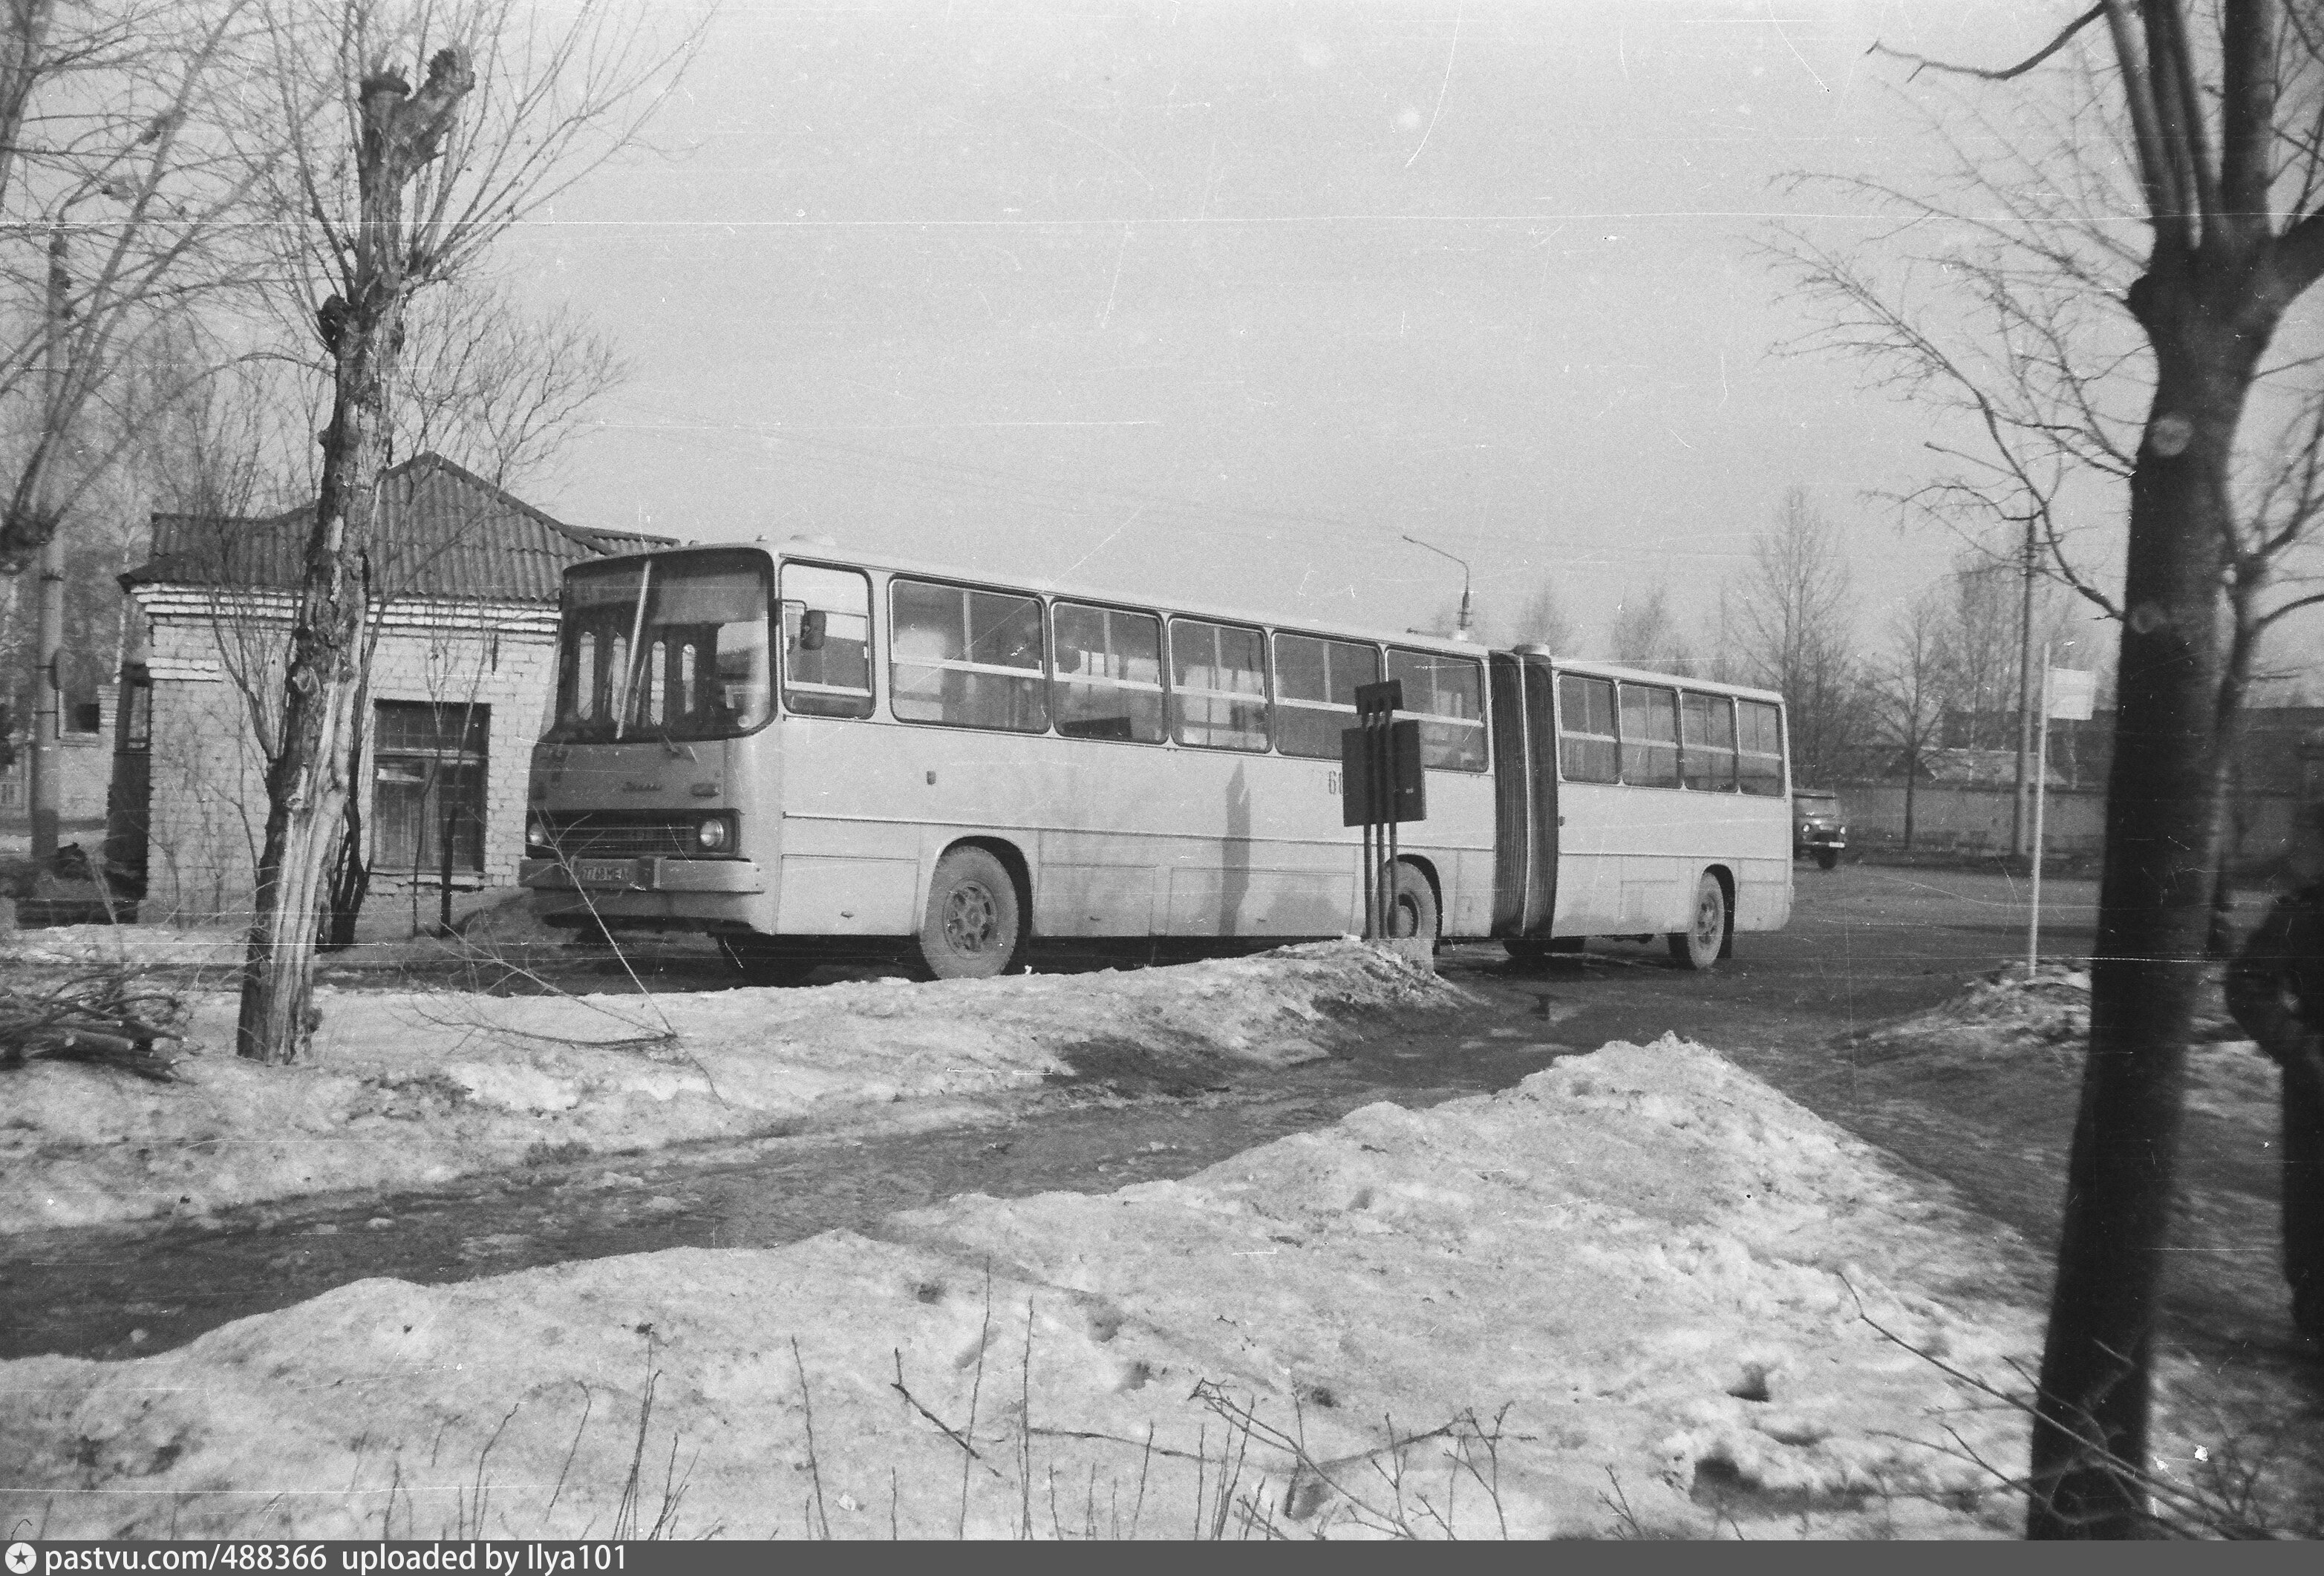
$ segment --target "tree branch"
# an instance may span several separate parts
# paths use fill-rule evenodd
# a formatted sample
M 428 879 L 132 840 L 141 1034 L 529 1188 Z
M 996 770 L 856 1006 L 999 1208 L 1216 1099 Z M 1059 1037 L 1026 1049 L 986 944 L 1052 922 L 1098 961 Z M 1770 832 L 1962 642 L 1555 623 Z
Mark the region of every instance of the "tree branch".
M 2067 25 L 2043 48 L 2014 66 L 1997 69 L 1972 67 L 1934 60 L 1920 55 L 1896 51 L 1877 41 L 1866 51 L 1914 63 L 1914 77 L 1925 69 L 1990 81 L 2006 81 L 2026 73 L 2058 52 L 2081 31 L 2106 14 L 2106 0 L 2102 0 Z

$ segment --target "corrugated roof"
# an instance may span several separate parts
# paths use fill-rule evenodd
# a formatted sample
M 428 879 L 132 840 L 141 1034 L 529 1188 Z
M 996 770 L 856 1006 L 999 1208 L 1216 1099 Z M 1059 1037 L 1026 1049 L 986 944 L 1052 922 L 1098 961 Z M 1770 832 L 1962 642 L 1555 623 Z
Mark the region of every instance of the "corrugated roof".
M 591 558 L 672 545 L 671 538 L 570 527 L 431 452 L 383 472 L 370 554 L 374 596 L 556 602 L 563 568 Z M 300 586 L 314 503 L 280 514 L 258 519 L 155 513 L 152 558 L 121 577 L 124 585 L 171 584 L 292 590 Z

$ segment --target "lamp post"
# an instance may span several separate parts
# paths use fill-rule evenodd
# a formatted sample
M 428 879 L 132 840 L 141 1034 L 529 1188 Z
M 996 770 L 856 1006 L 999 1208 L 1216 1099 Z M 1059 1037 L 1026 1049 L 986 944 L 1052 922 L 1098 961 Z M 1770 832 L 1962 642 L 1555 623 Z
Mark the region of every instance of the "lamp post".
M 1463 572 L 1463 586 L 1455 629 L 1452 638 L 1457 641 L 1467 641 L 1471 639 L 1471 600 L 1470 567 L 1467 561 L 1442 548 L 1407 534 L 1401 539 L 1460 565 Z

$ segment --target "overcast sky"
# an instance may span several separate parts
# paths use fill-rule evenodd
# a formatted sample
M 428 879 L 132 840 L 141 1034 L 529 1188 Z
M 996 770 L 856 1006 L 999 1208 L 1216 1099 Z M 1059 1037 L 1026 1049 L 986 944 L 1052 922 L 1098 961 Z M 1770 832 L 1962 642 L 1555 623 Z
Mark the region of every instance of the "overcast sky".
M 1618 600 L 1659 582 L 1701 619 L 1795 484 L 1848 525 L 1864 632 L 1941 570 L 1956 542 L 1872 496 L 1929 473 L 1927 415 L 1859 392 L 1850 365 L 1770 355 L 1806 325 L 1755 250 L 1770 215 L 1793 211 L 1833 239 L 1869 234 L 1863 216 L 1785 198 L 1775 182 L 1790 170 L 1917 171 L 1928 143 L 1897 96 L 1906 68 L 1865 54 L 1873 41 L 1999 63 L 2038 44 L 2071 5 L 1609 0 L 1305 5 L 1135 0 L 821 5 L 725 0 L 700 61 L 653 131 L 666 155 L 635 155 L 589 180 L 504 252 L 514 275 L 594 313 L 637 367 L 539 497 L 571 521 L 718 540 L 807 532 L 982 571 L 1072 578 L 1120 595 L 1185 596 L 1275 615 L 1399 627 L 1435 617 L 1459 590 L 1459 570 L 1398 539 L 1411 532 L 1471 561 L 1485 616 L 1515 610 L 1546 576 L 1590 634 L 1602 637 Z

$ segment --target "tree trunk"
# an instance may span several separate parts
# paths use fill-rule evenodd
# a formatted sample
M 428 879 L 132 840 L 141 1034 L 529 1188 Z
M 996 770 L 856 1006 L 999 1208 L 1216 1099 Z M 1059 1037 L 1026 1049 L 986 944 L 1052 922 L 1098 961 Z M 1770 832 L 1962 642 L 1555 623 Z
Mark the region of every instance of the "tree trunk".
M 2155 397 L 2133 477 L 2115 753 L 2109 776 L 2099 922 L 2092 974 L 2091 1037 L 2074 1138 L 2034 1440 L 2029 1536 L 2132 1538 L 2154 1533 L 2144 1493 L 2128 1474 L 2147 1472 L 2150 1370 L 2180 1133 L 2184 1049 L 2204 969 L 2221 806 L 2222 585 L 2232 535 L 2227 460 L 2254 365 L 2267 336 L 2181 280 L 2168 300 L 2152 277 L 2132 294 L 2158 355 Z
M 1915 793 L 1919 762 L 1917 755 L 1907 758 L 1904 810 L 1904 848 L 1908 853 L 1914 851 L 1915 841 Z
M 236 1054 L 261 1062 L 285 1064 L 302 1056 L 311 1038 L 313 966 L 334 854 L 339 847 L 360 729 L 369 586 L 367 551 L 388 446 L 387 392 L 393 380 L 410 279 L 402 218 L 403 189 L 414 171 L 433 154 L 458 102 L 475 84 L 464 51 L 447 48 L 434 58 L 420 94 L 392 71 L 375 71 L 360 84 L 359 213 L 346 300 L 334 295 L 318 315 L 335 366 L 334 412 L 323 438 L 324 468 L 285 682 L 285 706 L 279 750 L 267 772 L 269 807 L 240 1005 Z

